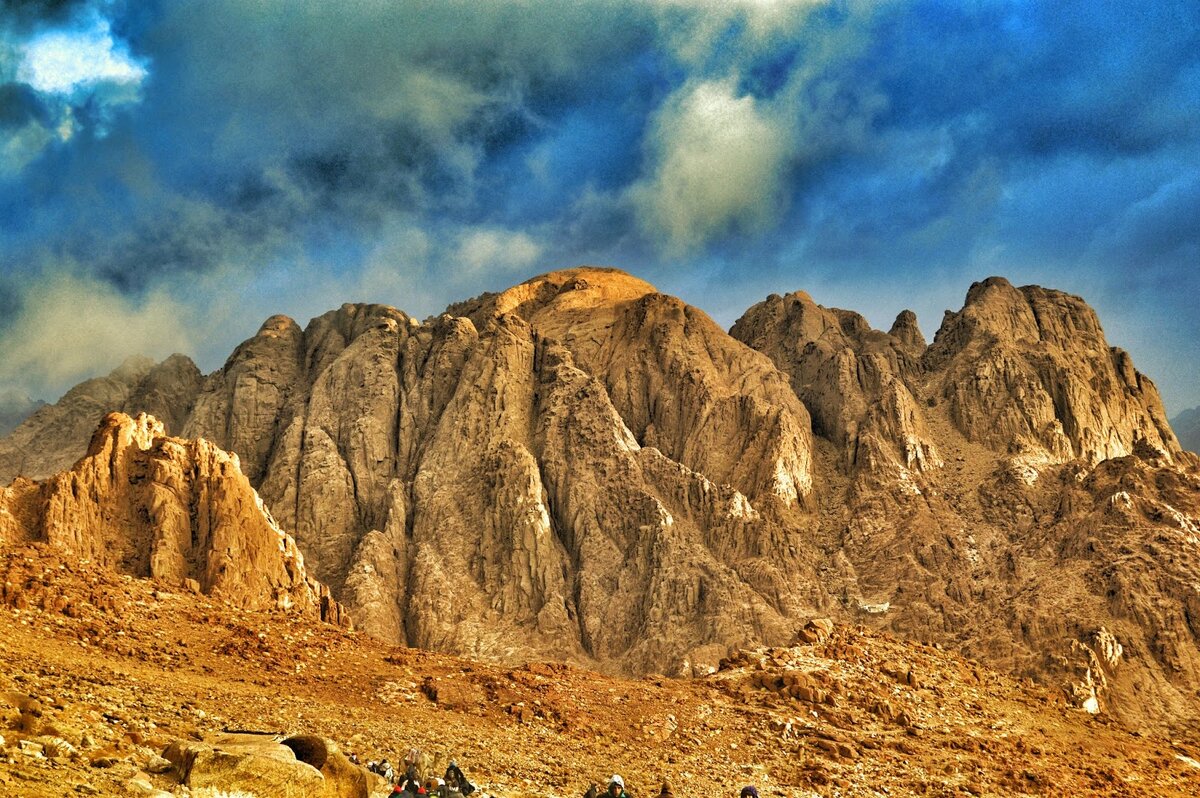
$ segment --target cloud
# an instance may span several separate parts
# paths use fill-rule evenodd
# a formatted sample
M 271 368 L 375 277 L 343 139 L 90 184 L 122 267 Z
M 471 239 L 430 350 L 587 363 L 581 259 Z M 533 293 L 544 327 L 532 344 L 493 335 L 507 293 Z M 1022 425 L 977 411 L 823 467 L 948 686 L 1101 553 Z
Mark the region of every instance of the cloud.
M 780 217 L 791 147 L 791 131 L 764 111 L 753 97 L 736 95 L 733 81 L 699 83 L 685 87 L 658 115 L 650 142 L 650 156 L 654 166 L 649 178 L 631 187 L 630 198 L 648 235 L 662 238 L 668 252 L 679 256 L 697 250 L 710 240 L 733 230 L 746 233 L 763 229 Z
M 192 352 L 195 342 L 188 332 L 192 313 L 188 306 L 159 290 L 137 299 L 122 295 L 110 285 L 76 274 L 62 272 L 31 284 L 20 298 L 20 308 L 0 334 L 0 382 L 40 397 L 50 390 L 111 370 L 130 354 L 138 353 L 161 359 L 173 352 Z
M 100 137 L 106 136 L 117 113 L 141 100 L 141 88 L 148 75 L 145 61 L 132 57 L 125 42 L 114 36 L 110 21 L 102 14 L 109 4 L 48 3 L 22 2 L 0 19 L 0 179 L 19 175 L 50 147 L 68 142 L 83 130 Z
M 469 230 L 461 235 L 454 254 L 455 259 L 464 265 L 469 272 L 495 271 L 512 272 L 527 268 L 542 256 L 542 246 L 526 233 L 493 228 Z
M 21 61 L 15 78 L 37 91 L 69 96 L 80 89 L 106 83 L 138 85 L 147 77 L 147 71 L 144 65 L 131 57 L 127 51 L 114 40 L 108 20 L 96 16 L 88 28 L 80 30 L 53 30 L 35 36 L 21 46 Z

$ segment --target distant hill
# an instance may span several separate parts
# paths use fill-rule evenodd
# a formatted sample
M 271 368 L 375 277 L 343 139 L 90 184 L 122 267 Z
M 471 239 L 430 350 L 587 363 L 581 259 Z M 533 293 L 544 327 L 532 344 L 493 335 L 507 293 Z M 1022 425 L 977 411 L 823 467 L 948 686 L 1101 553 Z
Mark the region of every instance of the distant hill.
M 34 400 L 27 396 L 16 391 L 9 390 L 0 392 L 0 435 L 6 435 L 14 429 L 46 403 L 40 400 Z
M 1200 452 L 1200 407 L 1196 407 L 1181 412 L 1170 421 L 1171 425 L 1175 431 L 1183 449 L 1195 452 Z

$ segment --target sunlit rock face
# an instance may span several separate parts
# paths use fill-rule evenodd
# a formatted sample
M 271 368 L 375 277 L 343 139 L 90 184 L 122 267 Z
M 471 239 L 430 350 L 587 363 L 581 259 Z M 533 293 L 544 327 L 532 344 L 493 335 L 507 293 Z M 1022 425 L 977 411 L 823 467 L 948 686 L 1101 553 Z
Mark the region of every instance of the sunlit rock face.
M 83 458 L 72 468 L 38 484 L 22 478 L 0 492 L 0 546 L 44 542 L 103 568 L 158 580 L 178 588 L 186 585 L 241 608 L 295 610 L 337 623 L 349 621 L 341 607 L 332 601 L 327 588 L 308 577 L 295 541 L 279 527 L 239 468 L 238 458 L 207 441 L 166 437 L 161 421 L 142 413 L 135 418 L 112 412 L 101 421 Z
M 1060 686 L 1082 705 L 1140 723 L 1200 716 L 1194 697 L 1200 684 L 1194 585 L 1200 584 L 1200 480 L 1195 457 L 1183 452 L 1167 424 L 1153 383 L 1135 371 L 1127 354 L 1109 347 L 1093 312 L 1077 297 L 994 278 L 971 286 L 963 309 L 947 315 L 929 346 L 911 312 L 901 313 L 887 332 L 875 330 L 859 314 L 820 306 L 804 292 L 769 297 L 748 310 L 728 334 L 699 310 L 615 270 L 579 268 L 544 275 L 420 322 L 387 305 L 345 305 L 302 327 L 281 315 L 269 319 L 222 367 L 195 380 L 178 360 L 156 391 L 93 383 L 52 410 L 64 436 L 19 430 L 0 444 L 0 465 L 50 463 L 71 426 L 107 402 L 129 404 L 171 396 L 168 428 L 237 454 L 240 477 L 257 490 L 279 527 L 293 535 L 309 575 L 327 585 L 358 626 L 382 639 L 509 662 L 548 656 L 626 672 L 692 673 L 712 669 L 730 645 L 788 643 L 815 613 L 925 639 Z M 120 386 L 146 385 L 151 365 L 142 363 Z M 32 495 L 24 480 L 7 491 L 14 496 Z

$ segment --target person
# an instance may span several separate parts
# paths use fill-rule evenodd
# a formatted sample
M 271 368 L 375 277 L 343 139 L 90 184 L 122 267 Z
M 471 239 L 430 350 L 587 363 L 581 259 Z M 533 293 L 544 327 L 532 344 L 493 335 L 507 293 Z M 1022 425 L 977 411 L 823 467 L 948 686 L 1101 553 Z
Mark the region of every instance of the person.
M 625 790 L 625 784 L 623 779 L 619 774 L 614 774 L 610 779 L 607 790 L 607 794 L 608 798 L 631 798 Z
M 393 767 L 385 757 L 379 764 L 378 767 L 377 773 L 385 779 L 389 783 L 395 783 L 395 772 Z
M 744 787 L 743 787 L 740 793 L 740 798 L 760 798 L 756 787 L 749 785 Z
M 463 796 L 469 796 L 475 791 L 475 787 L 467 779 L 455 760 L 452 759 L 449 764 L 444 775 L 444 779 L 449 789 L 459 792 Z
M 404 790 L 414 795 L 419 794 L 422 790 L 421 778 L 414 763 L 409 763 L 406 768 L 404 775 L 400 782 Z
M 669 782 L 663 781 L 661 785 L 660 792 L 658 798 L 674 798 L 673 792 Z
M 396 784 L 392 786 L 391 796 L 403 796 L 405 791 L 401 785 Z

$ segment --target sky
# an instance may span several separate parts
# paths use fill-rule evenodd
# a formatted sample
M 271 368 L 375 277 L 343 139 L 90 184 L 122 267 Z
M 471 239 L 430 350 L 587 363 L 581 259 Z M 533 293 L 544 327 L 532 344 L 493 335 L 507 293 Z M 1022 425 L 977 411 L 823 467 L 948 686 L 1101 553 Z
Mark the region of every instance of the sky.
M 977 0 L 649 0 L 638 2 L 326 0 L 0 0 L 0 389 L 51 401 L 80 379 L 107 372 L 129 355 L 185 352 L 210 372 L 272 313 L 306 320 L 346 301 L 385 302 L 423 319 L 456 300 L 514 284 L 544 271 L 586 263 L 624 268 L 704 309 L 723 327 L 770 293 L 806 290 L 823 305 L 855 309 L 884 330 L 901 309 L 912 308 L 931 339 L 945 310 L 958 310 L 971 283 L 993 274 L 1077 293 L 1096 308 L 1109 339 L 1158 383 L 1171 414 L 1200 402 L 1200 2 Z

